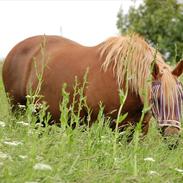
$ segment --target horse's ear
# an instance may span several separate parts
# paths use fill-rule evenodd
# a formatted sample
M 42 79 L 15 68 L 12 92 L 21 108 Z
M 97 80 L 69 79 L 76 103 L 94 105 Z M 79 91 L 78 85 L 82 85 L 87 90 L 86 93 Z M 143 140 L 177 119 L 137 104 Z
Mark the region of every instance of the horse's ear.
M 183 60 L 181 60 L 177 65 L 172 72 L 172 74 L 178 77 L 182 74 L 183 70 Z
M 152 76 L 155 78 L 153 79 L 158 79 L 159 73 L 160 75 L 160 70 L 158 65 L 156 63 L 152 63 L 151 67 L 152 65 L 151 69 L 152 67 Z

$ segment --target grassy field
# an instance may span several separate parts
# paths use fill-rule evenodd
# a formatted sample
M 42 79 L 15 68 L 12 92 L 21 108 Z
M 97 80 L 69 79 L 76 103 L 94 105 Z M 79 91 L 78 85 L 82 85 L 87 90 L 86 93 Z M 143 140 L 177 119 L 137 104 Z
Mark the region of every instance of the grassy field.
M 35 129 L 34 123 L 28 122 L 26 115 L 16 117 L 12 115 L 4 91 L 1 76 L 0 79 L 0 183 L 65 183 L 69 182 L 88 183 L 165 183 L 183 183 L 183 141 L 181 137 L 179 145 L 175 150 L 170 150 L 157 130 L 155 121 L 152 120 L 148 134 L 143 140 L 138 140 L 138 133 L 135 133 L 134 139 L 128 144 L 126 140 L 127 136 L 127 132 L 121 135 L 111 131 L 108 126 L 104 122 L 104 117 L 101 113 L 98 118 L 98 122 L 89 129 L 83 130 L 81 126 L 72 131 L 70 128 L 59 128 L 55 126 L 48 126 L 44 128 L 39 128 Z

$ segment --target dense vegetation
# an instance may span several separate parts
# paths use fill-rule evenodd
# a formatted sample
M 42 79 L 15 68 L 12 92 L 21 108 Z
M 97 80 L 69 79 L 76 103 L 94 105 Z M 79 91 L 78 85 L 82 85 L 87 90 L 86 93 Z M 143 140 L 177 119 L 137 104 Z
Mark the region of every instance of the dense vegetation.
M 29 103 L 28 109 L 24 115 L 20 114 L 15 116 L 10 112 L 10 108 L 3 87 L 2 80 L 0 77 L 0 182 L 5 183 L 34 183 L 38 182 L 51 183 L 65 182 L 94 183 L 109 183 L 113 182 L 117 183 L 136 182 L 142 183 L 155 182 L 174 182 L 178 183 L 183 181 L 183 163 L 182 159 L 183 145 L 183 141 L 181 137 L 178 148 L 170 150 L 158 131 L 154 120 L 151 121 L 150 130 L 146 137 L 140 140 L 139 135 L 137 130 L 132 141 L 129 144 L 127 141 L 128 131 L 121 134 L 117 132 L 112 132 L 107 123 L 101 110 L 98 116 L 98 121 L 90 128 L 77 126 L 75 131 L 68 127 L 60 128 L 56 126 L 47 126 L 43 128 L 39 126 L 35 126 L 34 118 L 30 110 L 33 104 Z M 67 116 L 67 110 L 65 107 L 65 116 Z
M 117 26 L 121 34 L 124 34 L 128 32 L 136 32 L 145 37 L 153 46 L 157 46 L 161 53 L 171 62 L 178 61 L 183 57 L 183 6 L 182 1 L 172 0 L 144 0 L 143 4 L 142 4 L 136 9 L 133 5 L 129 10 L 128 14 L 124 15 L 122 9 L 119 10 L 118 17 Z

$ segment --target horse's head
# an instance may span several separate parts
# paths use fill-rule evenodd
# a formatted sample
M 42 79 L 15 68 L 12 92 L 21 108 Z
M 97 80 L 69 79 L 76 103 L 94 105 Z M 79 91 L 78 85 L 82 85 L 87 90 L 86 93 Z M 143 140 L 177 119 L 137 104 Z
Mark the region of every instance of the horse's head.
M 170 68 L 170 67 L 166 65 L 159 65 L 155 63 L 154 66 L 153 72 L 152 93 L 151 95 L 152 99 L 152 111 L 155 118 L 156 118 L 164 136 L 169 136 L 174 135 L 179 133 L 181 126 L 181 107 L 183 99 L 183 86 L 179 80 L 178 82 L 178 77 L 182 74 L 183 70 L 183 60 L 178 63 L 178 64 L 172 72 Z

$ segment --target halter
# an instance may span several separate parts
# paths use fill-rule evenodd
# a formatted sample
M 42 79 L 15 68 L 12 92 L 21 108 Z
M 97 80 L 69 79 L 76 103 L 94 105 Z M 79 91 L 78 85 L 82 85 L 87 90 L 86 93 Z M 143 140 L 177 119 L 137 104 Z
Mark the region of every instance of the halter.
M 159 127 L 170 126 L 177 127 L 179 130 L 181 127 L 181 122 L 180 124 L 181 114 L 181 109 L 183 98 L 183 87 L 182 83 L 178 82 L 177 83 L 177 97 L 175 98 L 175 102 L 174 106 L 170 112 L 170 108 L 166 106 L 165 102 L 165 98 L 164 94 L 162 90 L 161 83 L 160 81 L 153 81 L 152 84 L 152 91 L 151 96 L 152 96 L 151 100 L 152 106 L 152 110 L 153 116 L 157 119 Z M 158 96 L 160 96 L 159 98 L 158 100 Z M 172 116 L 174 116 L 174 120 L 173 118 Z

